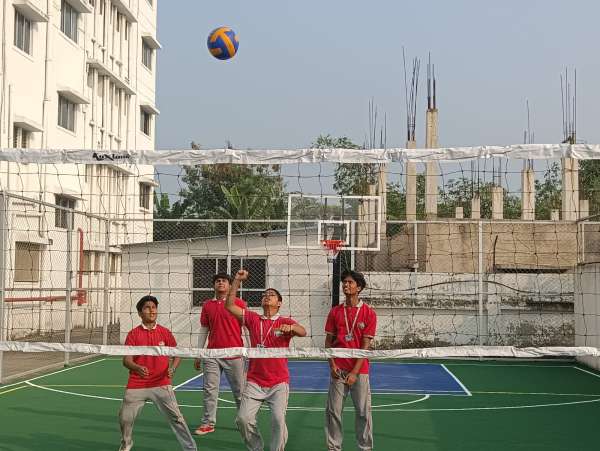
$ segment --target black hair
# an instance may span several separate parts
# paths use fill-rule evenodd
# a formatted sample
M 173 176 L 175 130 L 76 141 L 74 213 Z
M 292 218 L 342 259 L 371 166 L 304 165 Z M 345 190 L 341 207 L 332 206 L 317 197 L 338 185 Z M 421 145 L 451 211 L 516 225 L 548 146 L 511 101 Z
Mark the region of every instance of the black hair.
M 357 284 L 360 287 L 361 291 L 365 288 L 367 284 L 365 279 L 362 273 L 352 270 L 346 270 L 341 274 L 341 278 L 340 279 L 342 282 L 348 277 L 352 278 Z
M 274 288 L 268 288 L 264 290 L 264 292 L 271 291 L 275 292 L 278 298 L 279 303 L 280 302 L 284 301 L 283 300 L 281 293 L 276 289 Z
M 228 274 L 224 272 L 219 272 L 213 276 L 213 284 L 219 279 L 226 279 L 231 285 L 232 281 L 232 277 Z
M 145 295 L 147 296 L 143 296 L 137 303 L 136 306 L 137 312 L 141 312 L 146 302 L 153 302 L 157 307 L 159 302 L 158 302 L 157 298 L 151 295 Z

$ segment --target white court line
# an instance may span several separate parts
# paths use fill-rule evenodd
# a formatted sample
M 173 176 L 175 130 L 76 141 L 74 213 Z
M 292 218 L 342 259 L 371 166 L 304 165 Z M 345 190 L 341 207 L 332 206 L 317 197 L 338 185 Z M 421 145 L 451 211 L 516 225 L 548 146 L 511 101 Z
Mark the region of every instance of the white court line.
M 4 395 L 5 394 L 19 390 L 25 388 L 29 388 L 25 385 L 21 385 L 23 386 L 14 387 L 4 391 L 0 391 L 0 396 Z
M 49 387 L 72 388 L 124 388 L 124 385 L 120 384 L 121 385 L 112 385 L 92 384 L 46 384 L 42 385 L 45 387 Z
M 108 359 L 99 359 L 92 362 L 66 368 L 53 372 L 39 376 L 25 380 L 20 382 L 14 383 L 7 385 L 0 385 L 0 389 L 8 388 L 14 386 L 25 384 L 28 382 L 36 380 L 64 372 L 91 365 L 100 362 L 107 360 Z
M 203 376 L 203 373 L 199 373 L 201 374 L 196 375 L 193 377 L 174 387 L 172 388 L 175 390 L 194 380 Z M 184 391 L 186 390 L 181 390 Z
M 439 365 L 454 379 L 465 392 L 468 396 L 472 396 L 471 392 L 467 389 L 465 385 L 443 364 Z
M 600 398 L 596 399 L 579 401 L 556 403 L 540 404 L 516 406 L 507 406 L 485 407 L 455 408 L 442 408 L 420 409 L 379 409 L 378 412 L 432 412 L 455 411 L 467 411 L 490 410 L 499 410 L 522 409 L 535 408 L 552 407 L 573 405 L 586 404 L 600 402 Z
M 595 377 L 599 377 L 600 379 L 600 375 L 595 373 L 581 368 L 576 366 L 573 366 L 571 367 L 575 369 L 591 375 Z
M 91 395 L 71 392 L 48 387 L 35 384 L 29 381 L 25 381 L 26 384 L 33 387 L 45 390 L 62 394 L 72 395 L 82 397 L 96 399 L 111 400 L 118 401 L 122 401 L 122 398 L 104 397 L 105 396 Z
M 515 406 L 483 407 L 459 408 L 443 408 L 421 409 L 390 409 L 372 406 L 376 408 L 375 412 L 423 412 L 446 411 L 466 411 L 489 410 L 502 410 L 517 409 L 536 408 L 562 406 L 586 404 L 600 402 L 600 397 L 598 399 L 558 403 L 538 404 L 533 405 Z M 44 390 L 70 395 L 87 398 L 108 400 L 115 401 L 122 401 L 121 398 L 106 397 L 94 395 L 90 395 L 59 390 L 34 384 L 30 382 L 25 382 L 30 386 Z M 323 411 L 325 408 L 315 408 L 296 406 L 289 406 L 287 410 L 298 411 L 304 411 L 308 412 L 315 411 Z M 426 396 L 417 400 L 410 401 L 397 405 L 405 405 L 423 401 L 426 399 Z M 180 404 L 180 407 L 193 408 L 203 408 L 199 405 Z M 235 406 L 220 406 L 221 409 L 233 409 L 238 408 Z M 353 406 L 349 406 L 343 410 L 351 410 Z
M 430 398 L 430 395 L 425 395 L 425 396 L 416 400 L 411 401 L 402 403 L 387 404 L 381 405 L 373 405 L 372 408 L 390 407 L 397 406 L 412 404 L 424 401 Z
M 518 368 L 522 367 L 529 368 L 572 368 L 574 365 L 554 365 L 520 364 L 490 364 L 468 363 L 447 363 L 444 365 L 453 366 L 468 366 L 491 367 L 509 367 Z
M 533 395 L 556 396 L 581 396 L 596 397 L 600 397 L 600 394 L 594 394 L 572 393 L 557 393 L 535 392 L 518 392 L 496 391 L 474 391 L 471 393 L 478 394 L 496 394 L 517 395 L 526 396 Z

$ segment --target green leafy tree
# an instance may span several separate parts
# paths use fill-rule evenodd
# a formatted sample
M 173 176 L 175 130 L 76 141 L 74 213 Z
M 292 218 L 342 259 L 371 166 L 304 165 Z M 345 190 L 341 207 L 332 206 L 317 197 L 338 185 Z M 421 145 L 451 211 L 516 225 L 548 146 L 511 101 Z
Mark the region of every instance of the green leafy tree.
M 183 167 L 182 181 L 184 185 L 179 194 L 180 199 L 171 205 L 166 194 L 155 195 L 155 217 L 170 219 L 233 219 L 240 220 L 235 226 L 236 231 L 245 231 L 269 228 L 270 224 L 243 225 L 243 219 L 285 219 L 287 208 L 284 182 L 279 172 L 279 166 L 215 164 Z M 168 239 L 210 236 L 225 233 L 224 223 L 213 223 L 186 221 L 181 223 L 157 222 L 155 226 L 155 239 Z M 197 144 L 192 143 L 192 149 L 201 150 Z
M 219 219 L 218 218 L 230 219 L 234 217 L 238 219 L 281 219 L 285 217 L 286 208 L 285 203 L 284 183 L 276 167 L 219 164 L 217 165 L 206 165 L 199 167 L 186 167 L 182 180 L 186 185 L 180 194 L 185 205 L 185 215 L 189 217 Z M 243 205 L 247 206 L 252 205 L 253 209 L 243 211 L 238 208 Z M 252 217 L 242 218 L 241 214 L 248 214 L 252 212 Z M 242 203 L 240 197 L 246 198 Z
M 378 165 L 374 164 L 344 163 L 338 165 L 335 172 L 335 177 L 334 188 L 339 195 L 368 195 L 369 191 L 369 185 L 376 183 L 379 169 Z M 361 149 L 361 146 L 356 144 L 346 137 L 333 137 L 329 135 L 320 135 L 311 145 L 311 147 L 321 149 L 328 148 Z
M 595 215 L 600 214 L 600 160 L 580 160 L 579 163 L 580 167 L 579 178 L 580 199 L 589 199 L 589 211 L 590 215 Z
M 406 220 L 406 193 L 404 185 L 400 183 L 388 183 L 386 196 L 387 200 L 387 218 L 391 220 Z M 416 174 L 417 204 L 417 219 L 424 219 L 425 215 L 425 174 Z
M 562 198 L 561 165 L 557 162 L 553 162 L 545 172 L 542 180 L 535 180 L 535 201 L 536 219 L 550 219 L 552 210 L 561 208 Z
M 464 217 L 471 217 L 472 207 L 471 201 L 474 195 L 479 193 L 480 201 L 480 210 L 482 218 L 491 218 L 492 214 L 492 188 L 496 185 L 491 182 L 480 182 L 479 186 L 468 178 L 463 177 L 456 179 L 450 179 L 445 186 L 439 188 L 438 216 L 443 217 L 454 217 L 456 207 L 463 207 Z M 519 196 L 504 190 L 503 203 L 503 217 L 506 219 L 518 219 L 521 214 L 521 200 Z

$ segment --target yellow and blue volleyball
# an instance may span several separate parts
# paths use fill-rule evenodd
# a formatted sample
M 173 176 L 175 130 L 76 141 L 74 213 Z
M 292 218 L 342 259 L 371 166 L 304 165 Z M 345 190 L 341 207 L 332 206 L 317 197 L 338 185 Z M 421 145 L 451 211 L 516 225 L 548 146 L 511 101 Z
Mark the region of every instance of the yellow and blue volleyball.
M 218 27 L 209 34 L 207 41 L 207 45 L 210 52 L 215 58 L 222 60 L 227 60 L 233 57 L 237 53 L 239 42 L 235 33 L 230 27 Z

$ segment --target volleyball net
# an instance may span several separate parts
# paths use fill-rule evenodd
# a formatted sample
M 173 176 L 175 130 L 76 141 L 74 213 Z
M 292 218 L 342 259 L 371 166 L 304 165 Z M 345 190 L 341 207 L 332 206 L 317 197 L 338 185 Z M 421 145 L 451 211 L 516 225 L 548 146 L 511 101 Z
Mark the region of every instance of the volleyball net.
M 191 357 L 258 356 L 323 357 L 349 355 L 379 358 L 580 356 L 594 366 L 599 354 L 599 313 L 596 299 L 600 252 L 600 146 L 563 144 L 433 149 L 389 149 L 203 150 L 124 152 L 76 150 L 5 150 L 0 153 L 0 348 L 4 353 L 0 376 L 9 377 L 88 354 L 165 354 Z M 307 337 L 293 339 L 291 349 L 197 349 L 202 301 L 213 297 L 212 275 L 221 272 L 233 274 L 242 267 L 251 273 L 238 295 L 259 312 L 263 290 L 272 286 L 283 294 L 281 314 L 292 317 L 307 328 Z M 379 315 L 373 351 L 324 349 L 324 323 L 331 306 L 343 301 L 338 278 L 346 268 L 362 272 L 368 282 L 360 297 Z M 134 304 L 147 293 L 159 298 L 158 322 L 172 330 L 178 342 L 177 349 L 122 347 L 126 333 L 141 322 Z

